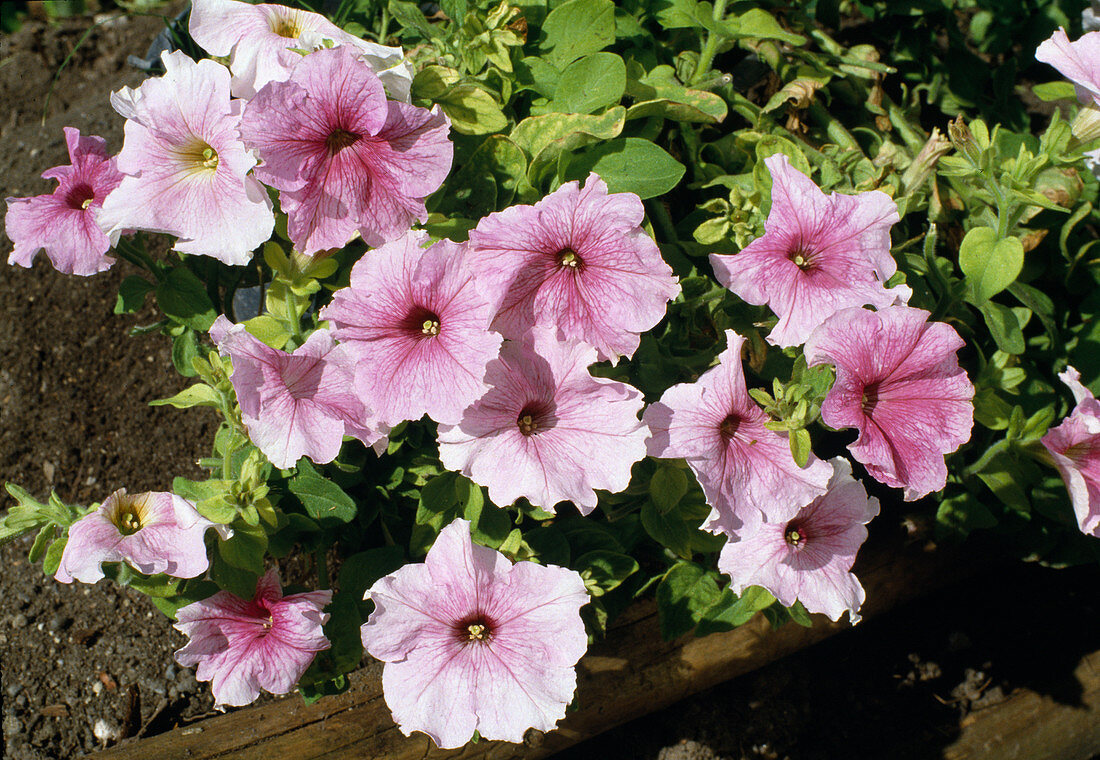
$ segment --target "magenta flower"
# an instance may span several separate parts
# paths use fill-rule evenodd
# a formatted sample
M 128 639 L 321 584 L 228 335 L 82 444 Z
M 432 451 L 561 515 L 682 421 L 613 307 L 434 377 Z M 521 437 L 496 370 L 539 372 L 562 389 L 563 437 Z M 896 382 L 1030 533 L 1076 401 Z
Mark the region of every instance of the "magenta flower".
M 357 229 L 367 244 L 375 247 L 404 235 L 413 221 L 426 219 L 424 198 L 439 188 L 450 169 L 453 149 L 448 137 L 449 124 L 442 112 L 387 100 L 378 76 L 345 47 L 317 51 L 301 59 L 286 82 L 271 82 L 252 99 L 245 113 L 241 130 L 246 143 L 257 149 L 263 162 L 255 173 L 262 181 L 280 190 L 281 207 L 289 214 L 289 235 L 299 250 L 307 254 L 345 245 Z
M 1093 103 L 1100 106 L 1100 32 L 1090 32 L 1071 43 L 1064 28 L 1059 28 L 1050 39 L 1042 42 L 1036 51 L 1036 59 L 1052 66 L 1074 83 L 1078 98 L 1081 103 Z
M 522 561 L 512 566 L 502 554 L 472 543 L 467 520 L 457 519 L 442 530 L 423 564 L 408 565 L 376 582 L 366 595 L 376 607 L 361 632 L 366 652 L 385 663 L 382 681 L 385 700 L 402 732 L 424 731 L 441 748 L 458 748 L 470 740 L 475 730 L 485 739 L 521 742 L 528 727 L 550 732 L 564 715 L 576 686 L 575 664 L 587 649 L 587 635 L 578 610 L 589 600 L 582 580 L 574 570 Z
M 645 455 L 645 440 L 649 433 L 636 417 L 644 402 L 637 389 L 619 382 L 591 376 L 586 368 L 596 360 L 595 350 L 582 344 L 559 342 L 549 328 L 537 328 L 522 342 L 505 341 L 499 358 L 488 365 L 486 380 L 491 389 L 467 410 L 458 426 L 439 426 L 439 457 L 446 468 L 460 472 L 488 488 L 490 498 L 499 505 L 509 505 L 522 495 L 533 505 L 552 511 L 558 502 L 570 499 L 584 515 L 597 505 L 596 488 L 619 492 L 629 484 L 631 466 Z
M 441 423 L 458 424 L 465 409 L 488 390 L 484 380 L 486 365 L 498 356 L 501 338 L 488 330 L 492 315 L 488 301 L 476 288 L 466 260 L 466 246 L 443 239 L 425 249 L 428 233 L 416 230 L 366 255 L 353 266 L 350 287 L 337 291 L 331 304 L 321 314 L 336 325 L 335 337 L 359 359 L 356 368 L 356 393 L 387 426 L 426 415 Z
M 211 55 L 230 58 L 230 67 L 233 73 L 232 92 L 235 97 L 249 99 L 269 81 L 286 81 L 302 56 L 294 50 L 313 50 L 321 39 L 330 40 L 335 46 L 350 45 L 373 69 L 394 98 L 407 102 L 413 73 L 400 48 L 379 45 L 348 34 L 321 15 L 277 4 L 254 5 L 236 0 L 193 0 L 188 27 L 192 38 Z
M 790 520 L 771 522 L 757 512 L 747 517 L 743 529 L 724 546 L 718 560 L 719 570 L 731 576 L 731 590 L 740 595 L 749 586 L 763 586 L 782 604 L 789 607 L 799 600 L 808 611 L 823 613 L 836 622 L 846 610 L 852 624 L 860 621 L 859 609 L 865 598 L 865 592 L 855 575 L 850 572 L 859 548 L 867 537 L 866 525 L 879 511 L 878 499 L 868 496 L 862 484 L 851 477 L 851 463 L 840 457 L 830 460 L 833 472 L 827 492 L 803 508 Z
M 64 131 L 71 165 L 55 167 L 43 173 L 43 178 L 57 180 L 59 184 L 52 194 L 25 198 L 7 197 L 8 209 L 5 218 L 6 232 L 15 245 L 8 259 L 9 264 L 29 267 L 39 250 L 44 250 L 54 267 L 60 272 L 87 276 L 106 270 L 112 266 L 114 259 L 105 255 L 112 244 L 96 223 L 105 198 L 123 180 L 114 159 L 108 155 L 103 137 L 91 136 L 82 137 L 78 129 L 65 126 Z
M 1067 487 L 1080 529 L 1085 534 L 1100 537 L 1100 403 L 1080 381 L 1080 375 L 1072 366 L 1058 376 L 1072 391 L 1077 402 L 1075 409 L 1060 425 L 1048 431 L 1041 441 L 1050 453 Z
M 805 175 L 792 167 L 784 154 L 776 154 L 764 159 L 773 179 L 771 202 L 765 234 L 736 255 L 711 254 L 710 260 L 716 276 L 723 285 L 748 303 L 759 305 L 767 304 L 780 320 L 767 338 L 773 344 L 787 348 L 804 343 L 812 331 L 831 315 L 844 308 L 871 305 L 880 308 L 907 301 L 912 291 L 903 285 L 888 289 L 883 285 L 897 270 L 891 254 L 889 228 L 900 219 L 895 202 L 882 191 L 863 192 L 857 195 L 825 194 Z
M 248 173 L 257 161 L 245 149 L 238 132 L 241 102 L 229 100 L 229 71 L 209 59 L 196 63 L 179 51 L 161 55 L 167 72 L 163 77 L 147 79 L 137 90 L 124 87 L 110 98 L 117 112 L 126 117 L 124 146 L 118 157 L 118 168 L 127 176 L 105 201 L 98 221 L 114 242 L 122 230 L 133 229 L 167 233 L 179 237 L 174 250 L 185 253 L 211 256 L 229 265 L 248 264 L 254 249 L 269 238 L 274 226 L 273 208 L 265 189 Z
M 485 217 L 470 234 L 471 263 L 485 289 L 500 307 L 493 326 L 507 338 L 520 339 L 534 325 L 556 327 L 563 340 L 580 340 L 598 349 L 601 360 L 633 355 L 639 344 L 640 334 L 655 326 L 665 314 L 667 303 L 680 293 L 678 282 L 652 239 L 640 227 L 645 212 L 640 199 L 632 193 L 608 194 L 606 183 L 593 172 L 582 190 L 577 182 L 568 182 L 533 206 L 518 205 Z
M 214 524 L 201 516 L 190 502 L 169 492 L 151 492 L 129 495 L 125 489 L 119 489 L 108 497 L 97 509 L 81 518 L 71 525 L 55 578 L 62 583 L 70 583 L 75 579 L 85 583 L 94 583 L 103 578 L 102 563 L 124 562 L 146 575 L 162 573 L 181 578 L 197 577 L 206 571 L 209 565 L 203 534 Z
M 824 494 L 833 471 L 827 463 L 811 455 L 806 467 L 801 469 L 791 454 L 787 434 L 771 431 L 764 426 L 771 419 L 748 395 L 740 355 L 745 339 L 732 330 L 726 330 L 727 348 L 719 357 L 719 364 L 691 383 L 678 384 L 665 391 L 660 400 L 647 408 L 643 418 L 653 434 L 647 443 L 649 455 L 664 458 L 684 458 L 698 478 L 712 511 L 703 528 L 733 536 L 740 528 L 746 514 L 762 511 L 768 521 L 786 521 L 814 498 Z
M 835 364 L 837 377 L 821 408 L 822 420 L 832 428 L 856 427 L 860 435 L 848 449 L 874 478 L 888 485 L 904 488 L 904 500 L 914 500 L 944 487 L 947 474 L 944 456 L 969 440 L 973 421 L 973 385 L 959 365 L 956 353 L 965 344 L 953 328 L 944 323 L 927 323 L 929 312 L 904 306 L 895 306 L 876 312 L 852 308 L 834 314 L 809 338 L 803 351 L 810 366 L 825 363 Z
M 291 692 L 318 652 L 329 648 L 330 643 L 321 629 L 330 616 L 322 609 L 331 601 L 332 591 L 326 590 L 283 596 L 277 570 L 273 567 L 258 581 L 254 597 L 247 601 L 227 591 L 220 591 L 207 599 L 187 605 L 177 610 L 175 628 L 190 638 L 188 643 L 174 654 L 180 665 L 189 667 L 197 664 L 196 680 L 210 681 L 216 707 L 245 705 L 255 700 L 262 688 L 275 695 Z
M 234 325 L 221 315 L 210 331 L 222 355 L 231 357 L 233 365 L 232 381 L 250 439 L 276 467 L 291 468 L 303 454 L 316 463 L 328 463 L 337 457 L 345 434 L 354 436 L 368 445 L 374 445 L 386 437 L 353 391 L 354 361 L 347 349 L 335 346 L 332 332 L 321 329 L 310 335 L 306 342 L 291 354 L 271 348 L 248 333 L 243 325 Z

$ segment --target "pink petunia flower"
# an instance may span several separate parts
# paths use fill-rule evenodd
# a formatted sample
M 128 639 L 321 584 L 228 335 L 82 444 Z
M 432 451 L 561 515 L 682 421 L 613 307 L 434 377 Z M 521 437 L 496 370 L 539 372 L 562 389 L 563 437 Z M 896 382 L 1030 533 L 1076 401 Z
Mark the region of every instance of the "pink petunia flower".
M 1100 106 L 1100 32 L 1088 32 L 1076 41 L 1071 42 L 1064 28 L 1059 28 L 1050 39 L 1040 44 L 1036 51 L 1036 59 L 1052 66 L 1073 82 L 1080 103 L 1092 103 Z
M 366 651 L 385 663 L 382 680 L 385 699 L 402 733 L 426 732 L 440 748 L 458 748 L 470 740 L 475 730 L 485 739 L 521 742 L 528 727 L 550 732 L 564 715 L 576 686 L 575 664 L 587 649 L 587 638 L 579 610 L 589 600 L 582 579 L 574 570 L 522 561 L 513 565 L 500 553 L 472 543 L 468 522 L 458 518 L 442 530 L 423 564 L 408 565 L 376 582 L 366 594 L 376 607 L 361 631 Z
M 322 609 L 331 601 L 332 591 L 326 590 L 283 596 L 277 569 L 272 568 L 259 580 L 253 599 L 246 600 L 226 591 L 220 591 L 207 599 L 187 605 L 177 610 L 175 628 L 190 638 L 188 643 L 174 654 L 176 661 L 187 668 L 197 664 L 196 680 L 210 681 L 216 707 L 245 705 L 255 700 L 261 688 L 273 694 L 289 693 L 309 666 L 317 652 L 329 649 L 330 643 L 321 629 L 330 616 Z
M 25 198 L 6 198 L 8 208 L 5 218 L 6 232 L 15 245 L 8 259 L 9 264 L 29 267 L 39 250 L 44 250 L 54 267 L 60 272 L 87 276 L 106 270 L 112 266 L 114 259 L 106 255 L 112 243 L 96 223 L 105 198 L 122 180 L 123 176 L 117 169 L 115 159 L 107 154 L 105 140 L 96 136 L 81 136 L 78 129 L 65 126 L 64 131 L 71 165 L 55 167 L 43 173 L 43 178 L 57 180 L 59 184 L 52 194 Z
M 488 390 L 484 380 L 486 365 L 498 356 L 502 338 L 488 329 L 492 314 L 488 301 L 477 289 L 466 261 L 466 246 L 443 239 L 425 249 L 428 233 L 414 231 L 367 254 L 353 266 L 350 287 L 338 291 L 321 315 L 335 324 L 335 337 L 356 356 L 356 392 L 362 400 L 387 425 L 418 419 L 425 414 L 440 423 L 458 424 L 465 409 Z
M 467 410 L 457 426 L 439 426 L 439 457 L 446 468 L 460 472 L 488 488 L 490 498 L 499 505 L 509 505 L 522 495 L 532 504 L 552 511 L 558 502 L 570 499 L 584 515 L 597 506 L 596 488 L 619 492 L 629 485 L 631 466 L 644 456 L 648 431 L 637 418 L 644 401 L 636 389 L 620 382 L 592 377 L 586 368 L 596 360 L 595 350 L 582 344 L 559 342 L 550 328 L 535 328 L 523 342 L 506 341 L 499 358 L 488 365 L 486 381 L 492 388 Z
M 252 4 L 235 0 L 193 0 L 188 28 L 192 38 L 205 50 L 215 56 L 228 57 L 233 74 L 232 92 L 235 97 L 249 99 L 270 81 L 286 81 L 302 56 L 294 50 L 311 50 L 323 46 L 320 40 L 328 40 L 336 46 L 350 46 L 377 74 L 393 98 L 408 101 L 413 72 L 400 48 L 384 46 L 361 39 L 345 32 L 321 15 L 277 4 Z
M 125 489 L 120 489 L 108 497 L 97 509 L 81 518 L 70 526 L 67 541 L 55 577 L 59 582 L 70 583 L 75 579 L 85 583 L 94 583 L 103 578 L 102 563 L 123 561 L 146 575 L 162 573 L 181 578 L 195 578 L 207 570 L 209 564 L 203 534 L 214 524 L 201 516 L 190 502 L 169 492 L 151 492 L 129 495 Z
M 868 536 L 865 525 L 879 512 L 879 500 L 868 496 L 863 485 L 851 477 L 851 463 L 840 457 L 830 460 L 833 469 L 828 492 L 804 507 L 789 521 L 769 521 L 757 512 L 746 519 L 743 529 L 724 546 L 718 561 L 719 570 L 731 576 L 731 590 L 740 595 L 749 586 L 763 586 L 782 604 L 789 607 L 799 600 L 808 611 L 823 613 L 835 622 L 848 610 L 850 623 L 860 622 L 859 608 L 865 599 L 865 592 L 855 575 L 850 572 L 859 548 Z
M 184 253 L 212 256 L 229 265 L 248 264 L 254 249 L 269 238 L 274 226 L 273 207 L 265 189 L 248 173 L 257 162 L 242 144 L 238 132 L 241 102 L 229 100 L 229 71 L 209 59 L 196 63 L 179 51 L 161 54 L 167 72 L 163 77 L 147 79 L 137 90 L 125 87 L 111 96 L 111 103 L 126 118 L 124 146 L 118 157 L 118 167 L 127 177 L 105 200 L 98 222 L 114 242 L 122 230 L 131 229 L 168 233 L 179 237 L 174 249 Z
M 711 531 L 735 535 L 747 513 L 762 511 L 769 521 L 786 521 L 814 498 L 824 493 L 833 471 L 827 463 L 812 456 L 804 469 L 798 466 L 791 454 L 787 434 L 768 430 L 764 425 L 771 420 L 748 395 L 740 355 L 745 339 L 732 330 L 726 330 L 727 348 L 719 357 L 719 364 L 691 383 L 678 384 L 665 391 L 660 401 L 649 406 L 643 418 L 653 434 L 647 443 L 650 456 L 669 458 L 684 458 L 697 477 L 713 510 L 702 527 Z
M 632 193 L 608 194 L 606 183 L 593 172 L 582 190 L 576 181 L 566 183 L 533 206 L 517 205 L 483 218 L 470 235 L 471 261 L 481 284 L 500 307 L 493 326 L 507 338 L 519 339 L 534 325 L 556 327 L 562 340 L 580 340 L 598 349 L 601 360 L 633 355 L 639 344 L 640 334 L 654 327 L 665 315 L 667 303 L 680 293 L 679 283 L 651 237 L 640 226 L 645 213 L 640 199 Z
M 827 196 L 805 175 L 793 168 L 784 154 L 776 154 L 764 159 L 773 179 L 771 206 L 764 235 L 735 255 L 711 254 L 710 259 L 717 278 L 723 285 L 748 303 L 759 305 L 767 304 L 780 320 L 766 339 L 777 346 L 788 347 L 803 344 L 814 329 L 831 315 L 844 308 L 872 305 L 878 308 L 907 302 L 912 290 L 903 285 L 888 289 L 883 285 L 897 270 L 890 252 L 890 227 L 900 219 L 895 202 L 882 191 L 871 191 L 852 196 L 834 193 Z
M 449 121 L 438 108 L 431 111 L 387 99 L 377 75 L 344 46 L 310 53 L 295 68 L 287 82 L 270 82 L 250 101 L 240 129 L 246 143 L 257 149 L 263 162 L 255 173 L 262 181 L 280 190 L 281 207 L 289 214 L 289 233 L 297 249 L 307 254 L 345 245 L 357 229 L 367 244 L 375 247 L 404 235 L 413 221 L 426 219 L 425 198 L 439 188 L 451 167 L 453 147 L 448 138 Z
M 1080 381 L 1080 373 L 1071 366 L 1058 376 L 1073 391 L 1077 404 L 1072 413 L 1058 426 L 1049 430 L 1040 440 L 1050 453 L 1067 487 L 1080 529 L 1085 534 L 1100 537 L 1100 403 Z
M 386 435 L 353 392 L 354 360 L 346 348 L 335 345 L 331 330 L 317 330 L 291 354 L 271 348 L 248 333 L 243 325 L 234 325 L 221 315 L 209 331 L 222 355 L 231 357 L 233 365 L 232 381 L 250 439 L 276 467 L 290 468 L 304 455 L 317 463 L 328 463 L 337 457 L 345 434 L 354 436 L 371 447 L 386 439 Z
M 928 323 L 929 312 L 904 306 L 895 306 L 876 312 L 852 308 L 834 314 L 808 339 L 804 351 L 809 365 L 834 363 L 838 375 L 821 408 L 822 420 L 832 428 L 856 427 L 860 434 L 849 450 L 874 478 L 888 485 L 904 488 L 904 500 L 914 500 L 945 486 L 947 473 L 944 456 L 969 440 L 973 421 L 974 387 L 959 364 L 956 353 L 965 344 L 954 329 L 945 323 Z

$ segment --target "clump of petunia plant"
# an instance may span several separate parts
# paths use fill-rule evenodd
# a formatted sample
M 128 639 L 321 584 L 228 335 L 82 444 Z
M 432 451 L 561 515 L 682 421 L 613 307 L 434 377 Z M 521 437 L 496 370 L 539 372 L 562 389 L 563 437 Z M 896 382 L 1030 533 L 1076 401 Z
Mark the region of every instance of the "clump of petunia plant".
M 51 169 L 55 193 L 7 201 L 12 263 L 27 266 L 41 250 L 60 272 L 88 276 L 126 259 L 116 312 L 133 313 L 153 293 L 177 371 L 198 381 L 161 405 L 213 408 L 221 420 L 202 482 L 173 478 L 170 492 L 113 495 L 84 509 L 7 485 L 16 502 L 0 525 L 0 542 L 38 531 L 30 556 L 60 582 L 111 580 L 145 591 L 190 639 L 176 659 L 210 684 L 219 707 L 298 689 L 309 701 L 343 689 L 365 655 L 384 661 L 383 691 L 398 726 L 450 749 L 477 737 L 520 742 L 527 730 L 551 731 L 577 703 L 575 664 L 615 615 L 641 596 L 655 592 L 665 637 L 730 630 L 761 612 L 773 623 L 813 624 L 812 613 L 858 622 L 865 597 L 856 556 L 870 531 L 923 509 L 941 542 L 994 526 L 1023 555 L 1064 563 L 1093 557 L 1098 529 L 1096 291 L 1100 270 L 1091 234 L 1097 187 L 1084 158 L 1099 134 L 1089 98 L 1071 124 L 1056 113 L 1040 136 L 947 111 L 916 114 L 921 90 L 891 87 L 889 52 L 836 42 L 821 8 L 775 16 L 757 4 L 573 0 L 553 6 L 449 0 L 433 18 L 401 0 L 374 16 L 343 2 L 333 18 L 281 5 L 195 0 L 190 34 L 209 59 L 165 53 L 163 74 L 112 95 L 126 132 L 116 157 L 99 138 L 65 130 L 72 166 Z M 1073 44 L 1061 30 L 1038 51 L 1095 98 L 1090 35 Z M 281 584 L 279 566 L 295 553 L 312 556 L 312 569 Z M 1036 87 L 1043 98 L 1074 94 L 1065 82 Z M 1055 389 L 1055 373 L 1072 389 L 1075 408 Z

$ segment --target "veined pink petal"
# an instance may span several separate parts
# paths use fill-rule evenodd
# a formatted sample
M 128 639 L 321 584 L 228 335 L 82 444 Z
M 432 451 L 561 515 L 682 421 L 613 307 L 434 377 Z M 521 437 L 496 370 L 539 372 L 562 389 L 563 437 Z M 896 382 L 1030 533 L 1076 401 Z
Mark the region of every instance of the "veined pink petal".
M 844 308 L 870 305 L 880 308 L 907 301 L 912 290 L 904 286 L 887 289 L 884 284 L 897 270 L 891 254 L 889 229 L 899 218 L 896 204 L 882 191 L 869 191 L 853 196 L 834 194 L 827 196 L 806 176 L 792 167 L 784 154 L 776 154 L 764 160 L 772 176 L 772 202 L 764 236 L 750 243 L 741 253 L 733 255 L 711 254 L 711 263 L 720 282 L 748 303 L 768 305 L 780 320 L 767 339 L 778 346 L 788 347 L 802 344 L 826 318 Z
M 1064 28 L 1059 28 L 1050 38 L 1039 45 L 1035 55 L 1036 59 L 1052 66 L 1073 82 L 1080 102 L 1100 105 L 1100 44 L 1100 32 L 1088 32 L 1079 39 L 1071 43 Z
M 38 251 L 43 250 L 55 268 L 63 273 L 87 276 L 107 270 L 115 260 L 106 255 L 112 243 L 98 226 L 97 220 L 105 198 L 119 185 L 123 178 L 114 159 L 107 154 L 105 140 L 95 136 L 81 136 L 79 130 L 65 126 L 64 131 L 71 165 L 55 167 L 43 173 L 44 178 L 57 180 L 60 184 L 52 194 L 25 198 L 6 198 L 8 208 L 5 218 L 5 230 L 16 246 L 8 258 L 9 263 L 29 268 Z
M 580 340 L 596 348 L 602 360 L 634 355 L 642 333 L 655 326 L 665 314 L 667 303 L 681 292 L 670 267 L 664 262 L 654 241 L 640 227 L 645 212 L 639 197 L 630 193 L 608 194 L 606 183 L 596 174 L 591 174 L 582 190 L 577 182 L 569 182 L 533 206 L 515 206 L 484 218 L 470 234 L 471 262 L 481 285 L 499 307 L 493 326 L 507 338 L 520 339 L 532 326 L 555 327 L 563 340 Z
M 576 681 L 574 665 L 586 649 L 587 639 L 578 610 L 589 600 L 580 575 L 567 569 L 524 562 L 511 565 L 501 554 L 472 543 L 467 520 L 456 519 L 441 532 L 422 566 L 408 565 L 378 581 L 367 594 L 376 607 L 362 630 L 363 645 L 371 655 L 384 661 L 383 692 L 401 732 L 424 731 L 442 748 L 456 748 L 468 742 L 476 729 L 486 739 L 520 742 L 528 728 L 552 731 L 572 697 Z
M 913 500 L 943 488 L 948 473 L 943 457 L 969 440 L 973 421 L 973 386 L 958 363 L 956 352 L 965 344 L 953 328 L 944 323 L 927 323 L 928 312 L 903 306 L 893 306 L 876 312 L 851 308 L 832 315 L 807 341 L 804 352 L 810 366 L 829 362 L 836 366 L 836 380 L 821 408 L 823 422 L 835 428 L 856 427 L 860 436 L 848 447 L 854 458 L 861 462 L 875 479 L 888 485 L 904 488 L 906 500 Z
M 1080 375 L 1073 367 L 1058 375 L 1074 394 L 1077 404 L 1071 414 L 1058 426 L 1050 429 L 1041 441 L 1050 453 L 1067 487 L 1080 530 L 1085 534 L 1100 537 L 1100 403 L 1080 381 Z
M 552 511 L 559 501 L 572 500 L 584 515 L 597 506 L 596 488 L 617 492 L 627 488 L 632 464 L 644 456 L 647 430 L 636 417 L 643 404 L 640 392 L 626 384 L 591 376 L 586 368 L 595 361 L 595 350 L 581 344 L 560 342 L 550 328 L 534 328 L 526 340 L 505 342 L 499 358 L 488 365 L 486 380 L 491 389 L 466 411 L 459 425 L 439 427 L 440 458 L 446 468 L 459 471 L 488 488 L 491 500 L 505 506 L 524 496 L 534 505 Z

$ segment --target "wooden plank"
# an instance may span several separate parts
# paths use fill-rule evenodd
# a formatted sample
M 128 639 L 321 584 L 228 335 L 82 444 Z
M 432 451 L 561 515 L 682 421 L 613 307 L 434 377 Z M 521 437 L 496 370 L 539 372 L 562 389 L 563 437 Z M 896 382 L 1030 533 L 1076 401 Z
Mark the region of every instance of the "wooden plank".
M 660 638 L 655 606 L 650 602 L 634 606 L 599 644 L 594 645 L 578 665 L 578 701 L 582 708 L 563 719 L 556 731 L 543 735 L 531 730 L 523 745 L 484 741 L 453 751 L 438 750 L 423 733 L 405 738 L 395 726 L 381 694 L 381 663 L 374 663 L 352 674 L 352 686 L 347 693 L 306 705 L 296 697 L 207 719 L 193 726 L 122 745 L 94 755 L 98 760 L 216 760 L 272 760 L 281 756 L 303 760 L 379 758 L 402 760 L 448 758 L 455 760 L 537 760 L 630 720 L 657 710 L 810 645 L 849 627 L 816 615 L 812 629 L 789 624 L 774 632 L 761 614 L 739 629 L 698 639 L 689 636 L 667 643 Z M 927 555 L 914 546 L 904 548 L 890 542 L 864 548 L 857 570 L 868 593 L 863 615 L 869 618 L 968 574 L 971 566 L 961 555 L 941 552 Z
M 1078 663 L 1070 679 L 1081 687 L 1080 704 L 1067 705 L 1029 689 L 1018 689 L 1010 694 L 1006 701 L 969 714 L 962 722 L 960 737 L 943 751 L 943 760 L 1088 760 L 1100 753 L 1100 650 L 1084 656 Z

